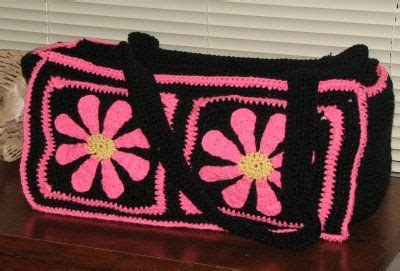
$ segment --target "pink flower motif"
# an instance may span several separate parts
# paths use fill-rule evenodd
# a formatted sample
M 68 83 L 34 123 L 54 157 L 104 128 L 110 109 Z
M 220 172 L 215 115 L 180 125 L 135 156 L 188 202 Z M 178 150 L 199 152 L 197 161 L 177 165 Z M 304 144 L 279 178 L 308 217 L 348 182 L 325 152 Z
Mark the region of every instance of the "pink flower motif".
M 274 183 L 277 187 L 281 188 L 281 174 L 279 170 L 282 164 L 283 151 L 271 157 L 271 155 L 279 144 L 284 138 L 285 134 L 286 116 L 278 113 L 271 116 L 262 135 L 258 152 L 256 149 L 256 140 L 254 135 L 256 124 L 256 116 L 251 110 L 244 108 L 240 108 L 232 113 L 230 121 L 231 126 L 245 150 L 244 154 L 241 153 L 236 145 L 230 140 L 225 137 L 223 133 L 217 130 L 211 130 L 206 133 L 202 140 L 202 148 L 211 155 L 234 163 L 234 165 L 217 166 L 211 165 L 204 166 L 200 169 L 199 174 L 202 179 L 207 182 L 213 182 L 232 179 L 239 178 L 235 183 L 229 186 L 222 191 L 222 195 L 225 201 L 230 207 L 239 209 L 243 207 L 248 198 L 251 186 L 254 181 L 256 182 L 257 200 L 256 209 L 267 216 L 277 216 L 281 211 L 282 207 L 280 202 L 269 184 Z
M 61 165 L 66 165 L 86 155 L 90 155 L 71 176 L 72 187 L 78 192 L 86 192 L 91 188 L 99 163 L 101 166 L 102 186 L 107 196 L 111 199 L 117 198 L 124 192 L 124 186 L 111 160 L 117 163 L 125 169 L 133 181 L 140 181 L 144 179 L 148 173 L 150 166 L 150 162 L 134 154 L 119 149 L 136 147 L 146 149 L 150 148 L 148 141 L 140 129 L 138 128 L 115 139 L 114 137 L 120 128 L 128 121 L 132 118 L 132 111 L 130 106 L 127 102 L 120 100 L 116 101 L 109 107 L 104 120 L 102 132 L 100 134 L 99 115 L 99 111 L 100 101 L 95 95 L 88 95 L 81 98 L 78 103 L 78 112 L 84 124 L 91 134 L 89 134 L 66 114 L 59 114 L 55 120 L 55 128 L 60 133 L 84 141 L 84 143 L 66 144 L 61 144 L 57 149 L 55 156 L 57 162 Z

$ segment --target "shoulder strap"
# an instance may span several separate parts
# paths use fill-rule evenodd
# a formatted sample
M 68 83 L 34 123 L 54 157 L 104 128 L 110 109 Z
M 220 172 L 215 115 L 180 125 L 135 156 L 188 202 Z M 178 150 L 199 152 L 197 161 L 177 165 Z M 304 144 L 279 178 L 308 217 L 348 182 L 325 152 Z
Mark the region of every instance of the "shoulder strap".
M 192 172 L 176 143 L 173 132 L 170 128 L 164 113 L 157 85 L 153 74 L 137 62 L 129 45 L 125 42 L 126 57 L 124 67 L 124 71 L 128 87 L 129 96 L 135 115 L 142 124 L 142 128 L 152 145 L 158 149 L 160 160 L 166 170 L 168 181 L 173 180 L 174 184 L 189 197 L 192 202 L 202 211 L 209 221 L 223 228 L 229 232 L 243 237 L 250 238 L 281 249 L 290 250 L 301 250 L 313 244 L 319 239 L 320 231 L 320 226 L 317 213 L 317 203 L 316 196 L 311 193 L 312 173 L 311 162 L 313 143 L 315 134 L 316 104 L 318 77 L 315 73 L 308 71 L 297 71 L 289 76 L 289 85 L 287 113 L 287 132 L 286 137 L 287 141 L 295 143 L 285 147 L 285 164 L 282 171 L 283 183 L 288 200 L 285 205 L 290 206 L 290 216 L 302 223 L 304 227 L 295 232 L 277 233 L 269 231 L 266 226 L 259 222 L 243 218 L 230 216 L 223 213 L 218 209 L 214 198 L 207 193 L 198 176 Z

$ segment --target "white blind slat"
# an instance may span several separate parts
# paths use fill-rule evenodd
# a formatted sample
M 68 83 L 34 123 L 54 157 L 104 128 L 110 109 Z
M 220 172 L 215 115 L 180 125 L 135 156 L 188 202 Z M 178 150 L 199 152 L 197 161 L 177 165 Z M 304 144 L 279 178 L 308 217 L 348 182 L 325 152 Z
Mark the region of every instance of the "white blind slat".
M 80 0 L 75 2 L 97 4 L 114 5 L 124 7 L 133 7 L 152 8 L 156 7 L 162 9 L 184 11 L 195 11 L 204 12 L 204 1 L 194 0 L 184 0 L 186 1 L 178 0 L 150 0 L 152 1 L 144 0 L 111 0 L 113 1 L 107 0 Z M 52 1 L 58 1 L 54 0 Z
M 209 1 L 208 7 L 208 11 L 212 13 L 242 15 L 254 17 L 271 17 L 289 19 L 311 20 L 333 22 L 357 23 L 361 23 L 377 25 L 386 25 L 393 26 L 393 18 L 391 18 L 391 12 L 381 12 L 374 10 L 368 10 L 362 11 L 337 9 L 335 8 L 331 9 L 316 7 L 287 6 L 283 5 L 271 5 L 267 4 L 261 5 L 257 5 L 249 3 L 245 3 L 216 1 Z
M 352 10 L 357 11 L 378 11 L 392 13 L 393 11 L 393 1 L 360 0 L 354 0 L 350 1 L 344 0 L 326 1 L 310 0 L 301 0 L 303 1 L 295 0 L 279 0 L 257 1 L 248 1 L 234 0 L 230 0 L 230 2 L 237 2 L 235 3 L 244 2 L 250 2 L 256 5 L 261 5 L 265 4 L 274 5 L 280 5 L 285 6 L 318 8 L 327 9 Z M 217 1 L 219 0 L 212 0 Z
M 35 10 L 42 11 L 44 7 L 44 0 L 19 0 L 15 1 L 5 0 L 0 0 L 0 7 L 3 8 L 14 8 L 22 10 L 25 9 L 31 10 Z
M 187 24 L 195 23 L 204 25 L 204 11 L 196 11 L 167 10 L 154 7 L 150 8 L 110 5 L 88 3 L 66 2 L 52 2 L 50 6 L 50 12 L 64 13 L 72 15 L 81 15 L 105 17 L 103 20 L 110 20 L 116 18 L 126 18 L 174 22 L 179 22 Z
M 34 21 L 25 21 L 10 19 L 4 19 L 0 18 L 0 20 L 1 30 L 20 31 L 36 33 L 41 33 L 45 34 L 46 32 L 45 26 L 43 23 Z
M 393 150 L 392 151 L 392 159 L 396 162 L 400 162 L 400 150 L 395 149 Z
M 4 30 L 0 29 L 0 40 L 9 41 L 21 42 L 34 43 L 41 44 L 45 44 L 46 36 L 44 33 L 36 33 L 32 32 L 18 31 Z
M 58 25 L 59 28 L 62 24 L 66 28 L 76 31 L 75 34 L 80 34 L 84 35 L 86 31 L 93 27 L 103 29 L 101 28 L 109 29 L 115 32 L 122 32 L 126 29 L 129 33 L 134 29 L 141 29 L 141 31 L 161 32 L 175 34 L 198 35 L 204 39 L 205 31 L 204 25 L 198 24 L 168 22 L 151 20 L 124 18 L 107 18 L 100 16 L 90 16 L 77 14 L 57 13 L 51 13 L 50 18 L 52 25 Z M 52 26 L 52 34 L 55 31 Z M 80 29 L 76 28 L 80 26 Z
M 24 21 L 30 21 L 45 22 L 45 17 L 43 13 L 43 11 L 37 10 L 29 10 L 21 9 L 9 8 L 5 8 L 0 6 L 0 18 L 9 19 L 19 20 Z

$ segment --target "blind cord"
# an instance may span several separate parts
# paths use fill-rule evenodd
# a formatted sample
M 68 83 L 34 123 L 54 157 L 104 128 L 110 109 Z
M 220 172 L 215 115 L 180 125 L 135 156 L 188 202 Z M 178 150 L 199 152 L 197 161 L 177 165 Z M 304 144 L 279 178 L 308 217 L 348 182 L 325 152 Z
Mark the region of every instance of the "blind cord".
M 394 15 L 392 29 L 392 34 L 390 44 L 390 56 L 389 71 L 390 75 L 392 71 L 392 58 L 393 46 L 395 33 L 395 29 L 397 22 L 397 17 L 399 5 L 398 0 L 394 0 Z
M 209 36 L 209 31 L 208 24 L 209 26 L 208 13 L 208 0 L 204 0 L 204 5 L 205 23 L 205 32 L 206 30 L 205 40 L 206 44 L 205 51 L 206 55 L 208 52 L 209 47 L 210 49 Z
M 45 17 L 46 21 L 45 23 L 46 39 L 46 43 L 47 45 L 50 44 L 50 27 L 49 10 L 49 6 L 48 1 L 45 1 Z

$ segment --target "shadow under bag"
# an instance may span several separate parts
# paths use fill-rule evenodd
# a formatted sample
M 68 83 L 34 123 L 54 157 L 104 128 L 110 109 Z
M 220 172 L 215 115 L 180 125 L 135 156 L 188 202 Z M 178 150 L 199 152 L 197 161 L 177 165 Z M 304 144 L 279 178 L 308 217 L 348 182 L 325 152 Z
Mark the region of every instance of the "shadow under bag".
M 264 59 L 217 56 L 161 49 L 156 38 L 142 33 L 131 33 L 127 42 L 115 43 L 87 38 L 65 43 L 57 43 L 34 50 L 22 59 L 23 73 L 29 84 L 24 116 L 24 142 L 21 170 L 22 187 L 27 200 L 35 210 L 57 214 L 167 227 L 178 227 L 222 231 L 253 239 L 282 249 L 299 250 L 311 245 L 321 238 L 333 241 L 343 241 L 349 237 L 349 224 L 373 213 L 382 201 L 390 178 L 391 154 L 390 144 L 394 105 L 392 83 L 384 67 L 369 57 L 367 46 L 356 45 L 335 56 L 327 56 L 316 60 Z

